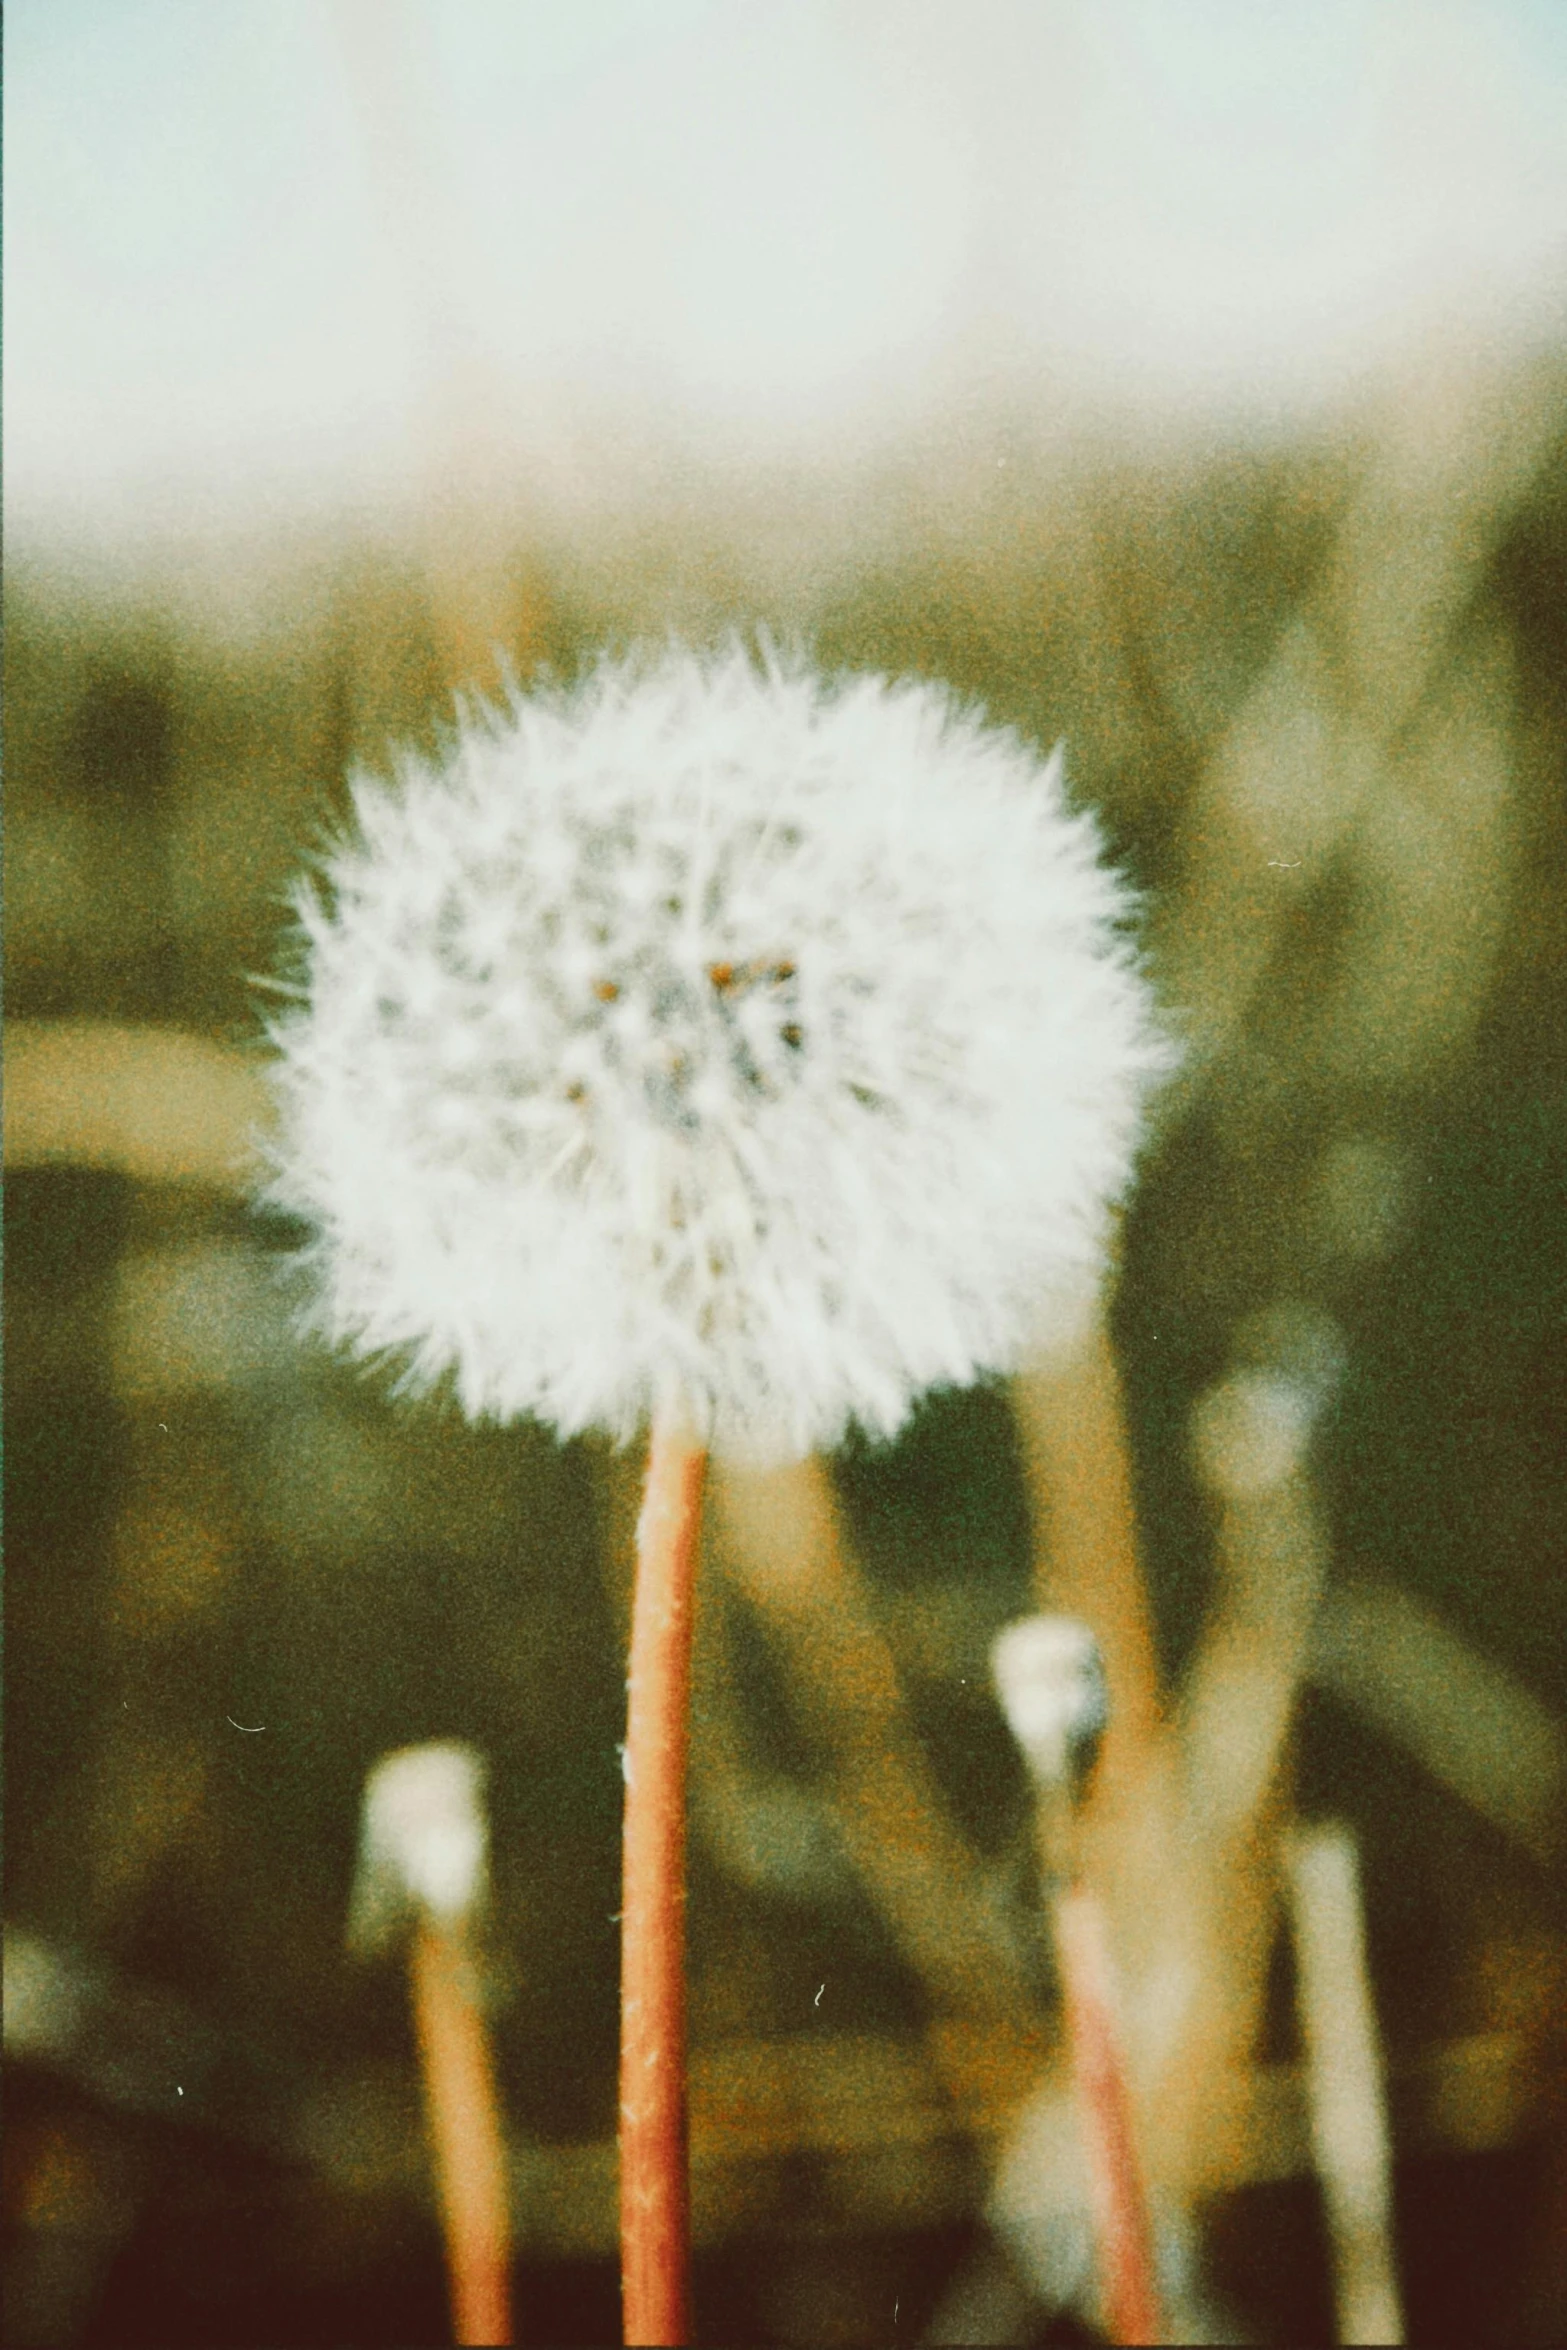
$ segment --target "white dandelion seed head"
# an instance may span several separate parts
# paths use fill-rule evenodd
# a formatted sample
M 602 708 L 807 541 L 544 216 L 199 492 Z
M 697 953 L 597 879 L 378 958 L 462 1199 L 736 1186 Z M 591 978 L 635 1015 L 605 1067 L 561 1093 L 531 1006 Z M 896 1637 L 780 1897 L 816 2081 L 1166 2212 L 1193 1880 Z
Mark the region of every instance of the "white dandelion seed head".
M 396 788 L 358 783 L 358 837 L 328 860 L 328 894 L 300 902 L 308 985 L 277 1029 L 281 1131 L 270 1198 L 313 1222 L 321 1320 L 333 1338 L 401 1359 L 415 1387 L 451 1378 L 468 1413 L 628 1435 L 660 1410 L 738 1458 L 776 1462 L 837 1441 L 850 1423 L 890 1436 L 923 1390 L 1013 1366 L 1098 1276 L 1109 1206 L 1127 1184 L 1144 1094 L 1167 1058 L 1124 932 L 1129 901 L 1087 820 L 1066 808 L 1059 770 L 931 685 L 860 676 L 829 683 L 771 655 L 760 667 L 740 648 L 602 663 L 579 685 L 468 713 L 443 760 L 405 759 Z

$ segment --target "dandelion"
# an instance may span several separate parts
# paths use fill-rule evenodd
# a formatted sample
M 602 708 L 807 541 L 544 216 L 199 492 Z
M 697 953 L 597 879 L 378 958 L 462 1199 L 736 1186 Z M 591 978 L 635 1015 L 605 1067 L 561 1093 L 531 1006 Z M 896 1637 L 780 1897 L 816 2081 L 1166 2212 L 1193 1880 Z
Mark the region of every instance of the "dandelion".
M 484 1765 L 472 1748 L 456 1743 L 432 1743 L 398 1751 L 377 1762 L 365 1784 L 360 1855 L 349 1920 L 349 1944 L 365 1953 L 381 1950 L 401 1927 L 410 1927 L 410 1986 L 445 2238 L 455 2337 L 462 2344 L 502 2344 L 511 2341 L 509 2294 L 510 2236 L 506 2168 L 487 2027 L 475 1988 L 470 1939 L 472 1920 L 485 1895 L 488 1837 L 483 1805 Z
M 624 1994 L 633 2041 L 656 2010 L 655 2046 L 623 2050 L 623 2217 L 637 2241 L 642 2088 L 651 2081 L 664 2169 L 680 2136 L 678 1919 L 690 1572 L 705 1452 L 774 1465 L 836 1443 L 851 1424 L 890 1437 L 924 1390 L 1015 1367 L 1098 1278 L 1110 1206 L 1128 1180 L 1143 1096 L 1165 1058 L 1124 928 L 1129 904 L 1089 821 L 1066 806 L 1061 770 L 931 685 L 860 677 L 825 684 L 802 666 L 734 648 L 601 664 L 578 686 L 468 709 L 440 759 L 404 758 L 395 789 L 359 782 L 356 837 L 327 858 L 324 890 L 302 896 L 302 1000 L 276 1027 L 281 1125 L 271 1199 L 310 1220 L 320 1326 L 425 1389 L 448 1380 L 473 1416 L 536 1415 L 560 1432 L 653 1430 L 631 1653 Z M 631 2340 L 682 2339 L 683 2305 L 633 2310 L 628 2249 L 628 2330 Z M 657 1949 L 656 1984 L 636 1970 Z
M 1060 771 L 928 686 L 859 678 L 833 688 L 777 664 L 761 674 L 738 652 L 599 668 L 579 690 L 473 712 L 440 763 L 405 759 L 397 792 L 359 783 L 359 839 L 327 860 L 328 895 L 302 901 L 309 1003 L 279 1030 L 283 1136 L 273 1197 L 312 1221 L 325 1327 L 364 1351 L 397 1357 L 420 1388 L 450 1376 L 468 1413 L 629 1435 L 667 1410 L 723 1453 L 774 1463 L 836 1443 L 850 1421 L 887 1437 L 923 1390 L 1018 1363 L 1054 1300 L 1097 1272 L 1107 1201 L 1125 1186 L 1146 1079 L 1160 1058 L 1121 925 L 1128 903 L 1086 820 L 1065 810 Z

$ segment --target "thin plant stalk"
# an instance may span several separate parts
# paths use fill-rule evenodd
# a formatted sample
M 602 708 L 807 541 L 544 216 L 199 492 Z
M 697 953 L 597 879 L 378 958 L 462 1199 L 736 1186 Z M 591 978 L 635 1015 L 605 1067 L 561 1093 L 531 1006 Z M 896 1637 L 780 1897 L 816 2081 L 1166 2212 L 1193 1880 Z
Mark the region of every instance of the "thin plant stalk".
M 1130 2102 L 1114 2019 L 1111 1974 L 1101 1911 L 1094 1895 L 1080 1884 L 1062 1887 L 1054 1897 L 1054 1927 L 1064 1995 L 1070 2055 L 1084 2140 L 1105 2320 L 1111 2340 L 1119 2344 L 1152 2345 L 1164 2340 L 1146 2195 L 1136 2150 Z
M 1113 2342 L 1155 2344 L 1164 2338 L 1148 2204 L 1137 2148 L 1132 2102 L 1117 2026 L 1114 1976 L 1101 1903 L 1083 1875 L 1082 1799 L 1115 1711 L 1103 1657 L 1091 1627 L 1080 1618 L 1036 1614 L 1006 1627 L 991 1646 L 991 1669 L 1002 1707 L 1035 1786 L 1035 1836 L 1056 1948 L 1068 2048 L 1089 2191 L 1089 2206 L 1103 2315 Z
M 1244 2110 L 1234 2095 L 1259 2031 L 1278 1910 L 1278 1835 L 1289 1798 L 1292 1725 L 1308 1663 L 1328 1555 L 1321 1508 L 1304 1448 L 1315 1404 L 1308 1389 L 1240 1368 L 1207 1393 L 1194 1422 L 1195 1464 L 1217 1507 L 1215 1601 L 1182 1694 L 1177 1727 L 1183 1779 L 1186 1907 L 1170 1939 L 1188 1988 L 1170 2055 L 1149 2083 L 1149 2105 L 1157 2123 L 1155 2176 L 1175 2178 L 1191 2197 L 1221 2191 L 1244 2163 Z
M 474 1993 L 471 1964 L 459 1933 L 425 1914 L 416 1927 L 410 1958 L 412 1997 L 445 2240 L 455 2340 L 459 2345 L 505 2345 L 511 2343 L 510 2278 L 511 2252 L 506 2164 L 487 2031 Z
M 1164 1705 L 1151 1602 L 1141 1563 L 1129 1440 L 1119 1378 L 1102 1309 L 1074 1347 L 1037 1366 L 1013 1384 L 1024 1461 L 1036 1527 L 1038 1605 L 1080 1619 L 1091 1628 L 1103 1658 L 1109 1697 L 1109 1718 L 1100 1757 L 1074 1826 L 1075 1864 L 1104 1905 L 1122 1967 L 1139 1989 L 1158 1957 L 1171 1915 L 1183 1909 L 1178 1794 Z M 1144 2055 L 1140 2036 L 1128 2052 L 1140 2078 Z
M 1332 2248 L 1339 2341 L 1345 2344 L 1399 2344 L 1404 2338 L 1392 2229 L 1392 2156 L 1379 2033 L 1366 1958 L 1364 1913 L 1356 1842 L 1348 1829 L 1336 1823 L 1298 1829 L 1286 1845 L 1313 2144 Z
M 979 1890 L 981 1870 L 929 1771 L 910 1716 L 897 1665 L 845 1536 L 830 1472 L 820 1456 L 770 1471 L 733 1474 L 716 1465 L 712 1503 L 726 1563 L 776 1642 L 800 1720 L 830 1765 L 836 1815 L 846 1852 L 904 1955 L 921 1975 L 938 2013 L 983 2014 L 1014 2029 L 1027 2014 L 1027 1992 L 1012 1952 L 998 1936 Z
M 1032 1368 L 1013 1384 L 1032 1508 L 1040 1528 L 1038 1578 L 1040 1607 L 1082 1618 L 1092 1628 L 1102 1653 L 1111 1695 L 1110 1726 L 1096 1776 L 1096 1808 L 1118 1808 L 1124 1789 L 1141 1784 L 1159 1737 L 1163 1706 L 1152 1609 L 1141 1563 L 1130 1450 L 1120 1381 L 1102 1307 L 1074 1347 Z
M 662 1419 L 653 1427 L 639 1527 L 630 1655 L 623 1863 L 620 2112 L 621 2230 L 624 2341 L 632 2345 L 683 2345 L 690 2337 L 690 2220 L 686 2070 L 685 1963 L 686 1801 L 695 1558 L 707 1456 L 673 1420 Z

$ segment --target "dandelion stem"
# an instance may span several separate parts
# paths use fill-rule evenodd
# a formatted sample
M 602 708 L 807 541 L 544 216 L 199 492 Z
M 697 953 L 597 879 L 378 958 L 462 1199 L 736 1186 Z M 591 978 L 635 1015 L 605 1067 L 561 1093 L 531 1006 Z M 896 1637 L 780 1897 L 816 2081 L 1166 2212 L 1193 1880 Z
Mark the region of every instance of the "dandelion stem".
M 1161 2321 L 1147 2205 L 1133 2135 L 1129 2098 L 1113 2018 L 1109 1962 L 1100 1907 L 1091 1892 L 1075 1884 L 1058 1891 L 1055 1898 L 1055 1931 L 1064 1993 L 1072 2063 L 1085 2142 L 1105 2318 L 1111 2340 L 1121 2344 L 1155 2344 L 1166 2338 Z
M 639 1525 L 630 1659 L 624 1830 L 620 2092 L 621 2219 L 624 2341 L 632 2345 L 679 2345 L 689 2340 L 690 2322 L 684 1946 L 685 1898 L 685 1795 L 688 1749 L 694 1567 L 706 1455 L 673 1422 L 662 1418 L 653 1428 Z
M 424 1916 L 416 1929 L 411 1956 L 412 1995 L 445 2236 L 455 2339 L 459 2345 L 506 2345 L 512 2340 L 509 2298 L 510 2246 L 507 2176 L 487 2032 L 472 1989 L 470 1964 L 458 1933 Z

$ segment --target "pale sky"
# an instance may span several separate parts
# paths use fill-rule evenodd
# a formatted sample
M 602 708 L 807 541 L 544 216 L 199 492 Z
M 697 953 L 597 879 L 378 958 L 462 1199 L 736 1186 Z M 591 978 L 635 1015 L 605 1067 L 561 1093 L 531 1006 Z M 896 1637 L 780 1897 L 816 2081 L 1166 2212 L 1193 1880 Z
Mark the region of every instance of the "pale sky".
M 16 516 L 132 512 L 139 501 L 370 494 L 407 476 L 432 432 L 430 394 L 465 353 L 495 437 L 541 467 L 624 434 L 652 446 L 668 430 L 746 463 L 905 435 L 938 409 L 1024 397 L 1071 414 L 1270 422 L 1312 413 L 1442 334 L 1487 343 L 1567 342 L 1567 5 L 1551 0 L 569 0 L 11 0 L 7 12 L 6 470 Z

